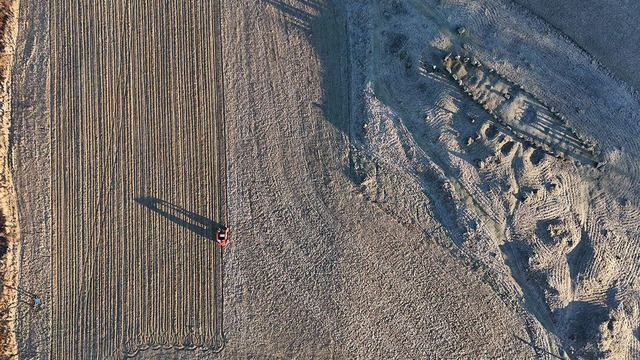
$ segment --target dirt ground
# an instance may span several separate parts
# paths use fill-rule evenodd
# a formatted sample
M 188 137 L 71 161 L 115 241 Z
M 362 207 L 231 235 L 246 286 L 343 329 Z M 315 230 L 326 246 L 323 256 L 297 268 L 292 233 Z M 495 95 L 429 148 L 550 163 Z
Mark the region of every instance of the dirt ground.
M 14 60 L 13 46 L 16 40 L 18 1 L 2 0 L 0 4 L 0 175 L 0 280 L 2 284 L 0 291 L 0 358 L 6 359 L 15 358 L 18 352 L 15 327 L 16 305 L 18 301 L 28 301 L 18 287 L 19 265 L 19 245 L 20 233 L 13 181 L 10 169 L 12 164 L 10 141 L 11 137 L 12 95 L 10 90 L 11 86 L 11 71 Z
M 43 19 L 35 24 L 24 21 L 18 49 L 24 56 L 15 69 L 19 96 L 14 101 L 18 159 L 14 170 L 24 230 L 21 287 L 42 298 L 42 306 L 19 308 L 18 332 L 20 355 L 25 358 L 121 358 L 151 347 L 201 348 L 216 352 L 222 345 L 221 272 L 221 250 L 214 240 L 215 229 L 225 222 L 225 173 L 220 66 L 218 6 L 190 2 L 177 7 L 148 7 L 136 2 L 120 8 L 119 3 L 52 3 L 50 8 L 34 2 L 23 4 L 25 19 Z M 31 77 L 34 72 L 44 78 Z
M 513 4 L 497 1 L 472 2 L 458 1 L 299 2 L 271 1 L 254 5 L 239 2 L 229 19 L 243 19 L 226 33 L 234 47 L 226 58 L 229 83 L 246 86 L 238 104 L 227 91 L 230 182 L 230 220 L 242 235 L 227 251 L 227 309 L 234 309 L 226 330 L 229 355 L 293 355 L 280 349 L 339 357 L 406 357 L 463 358 L 475 351 L 478 358 L 558 358 L 632 358 L 637 356 L 637 329 L 638 299 L 634 287 L 637 252 L 631 246 L 638 238 L 637 169 L 638 97 L 561 34 Z M 464 93 L 445 73 L 442 60 L 449 51 L 476 58 L 562 116 L 564 137 L 554 140 L 560 149 L 578 138 L 593 144 L 606 166 L 599 171 L 569 154 L 566 160 L 556 159 L 499 126 L 485 110 Z M 498 310 L 503 327 L 491 325 L 491 336 L 482 326 L 489 324 L 497 309 L 490 303 L 458 308 L 454 289 L 435 290 L 438 284 L 451 284 L 472 274 L 477 266 L 489 297 L 501 301 L 509 311 Z M 271 321 L 271 331 L 259 331 L 259 315 L 294 312 L 296 319 L 307 319 L 294 310 L 310 311 L 308 325 L 316 339 L 326 333 L 328 349 L 317 349 L 292 329 L 281 330 L 282 316 Z M 470 319 L 479 311 L 490 314 L 481 321 L 464 321 L 466 333 L 452 333 L 444 346 L 432 334 L 448 333 L 438 326 L 432 333 L 419 324 L 455 324 L 457 318 Z M 261 274 L 239 259 L 261 259 L 275 274 Z M 396 323 L 405 303 L 422 317 L 414 323 L 406 317 Z M 261 39 L 262 31 L 249 32 L 242 29 L 273 29 L 268 20 L 281 26 Z M 284 237 L 270 230 L 284 223 L 288 231 Z M 235 330 L 234 325 L 252 322 L 251 330 Z M 401 279 L 412 283 L 412 290 L 400 288 Z M 303 289 L 295 298 L 288 283 Z M 324 287 L 317 274 L 331 278 Z M 259 73 L 251 70 L 254 63 L 262 64 Z M 315 83 L 323 84 L 314 94 L 310 91 Z M 368 259 L 372 247 L 382 251 Z M 422 260 L 417 265 L 409 260 L 413 255 Z M 261 14 L 260 20 L 250 17 L 253 11 Z M 317 241 L 312 252 L 308 238 Z M 230 71 L 235 63 L 248 64 Z M 407 232 L 418 231 L 415 241 Z M 399 341 L 398 333 L 411 334 Z M 282 60 L 297 59 L 293 65 Z
M 520 5 L 539 16 L 564 35 L 568 37 L 604 66 L 605 71 L 610 71 L 618 78 L 626 82 L 637 90 L 640 89 L 640 76 L 636 70 L 634 64 L 640 50 L 640 34 L 637 30 L 637 20 L 640 16 L 640 3 L 629 0 L 610 0 L 605 3 L 597 0 L 564 1 L 542 0 L 514 0 Z
M 22 1 L 20 5 L 15 61 L 12 73 L 12 120 L 13 136 L 12 145 L 13 161 L 12 172 L 14 180 L 21 232 L 19 288 L 42 299 L 42 306 L 37 308 L 32 306 L 33 302 L 21 301 L 17 302 L 16 335 L 18 342 L 18 353 L 21 358 L 47 358 L 50 352 L 51 332 L 51 240 L 51 202 L 50 191 L 51 177 L 49 101 L 42 101 L 49 98 L 49 38 L 48 4 L 36 1 Z M 23 300 L 29 300 L 29 296 L 24 296 Z
M 351 33 L 371 40 L 369 57 L 362 57 L 359 63 L 363 78 L 360 90 L 366 94 L 361 106 L 364 121 L 356 124 L 363 143 L 374 153 L 420 179 L 426 165 L 435 164 L 443 185 L 439 191 L 423 181 L 424 192 L 437 199 L 438 191 L 454 200 L 438 202 L 443 208 L 433 207 L 437 218 L 450 229 L 450 238 L 467 254 L 499 272 L 506 266 L 508 277 L 515 281 L 526 308 L 544 329 L 555 336 L 549 344 L 534 336 L 530 342 L 545 350 L 545 356 L 568 356 L 572 358 L 636 358 L 638 300 L 635 289 L 637 251 L 631 245 L 638 239 L 637 164 L 639 106 L 637 96 L 561 34 L 509 2 L 491 1 L 380 1 L 373 12 L 366 4 L 347 6 L 357 20 L 370 19 L 361 26 L 353 26 Z M 443 59 L 450 52 L 478 60 L 486 70 L 492 69 L 564 118 L 565 126 L 580 139 L 593 144 L 606 166 L 600 171 L 585 165 L 574 153 L 563 161 L 538 151 L 543 138 L 528 142 L 520 140 L 515 127 L 506 132 L 493 117 L 490 103 L 485 110 L 445 71 Z M 548 131 L 559 148 L 573 139 Z M 503 80 L 497 80 L 490 88 L 498 92 Z M 554 349 L 557 340 L 563 350 Z
M 224 221 L 224 185 L 226 181 L 222 135 L 221 101 L 216 91 L 220 80 L 216 28 L 219 17 L 217 5 L 192 1 L 172 6 L 142 2 L 123 3 L 106 1 L 96 4 L 80 1 L 68 3 L 53 3 L 51 7 L 52 155 L 52 335 L 51 356 L 55 358 L 100 358 L 130 356 L 147 347 L 190 347 L 216 350 L 222 346 L 219 300 L 220 248 L 214 240 L 215 231 Z
M 18 307 L 17 336 L 22 358 L 61 358 L 64 347 L 88 356 L 121 357 L 138 333 L 146 350 L 128 353 L 139 358 L 328 358 L 631 359 L 640 357 L 638 275 L 640 222 L 639 157 L 640 107 L 636 93 L 620 79 L 633 63 L 610 63 L 575 37 L 579 22 L 548 23 L 513 2 L 498 0 L 237 0 L 222 3 L 227 204 L 231 241 L 224 251 L 224 350 L 162 348 L 174 327 L 198 320 L 202 329 L 215 329 L 216 322 L 204 313 L 181 312 L 176 302 L 146 301 L 144 296 L 180 294 L 185 282 L 168 275 L 156 283 L 141 269 L 177 268 L 167 254 L 188 255 L 166 243 L 196 241 L 220 213 L 206 207 L 212 199 L 199 193 L 200 183 L 221 166 L 192 154 L 215 147 L 208 117 L 197 114 L 215 100 L 193 89 L 207 92 L 206 72 L 198 72 L 200 48 L 185 52 L 190 37 L 175 36 L 193 28 L 199 44 L 210 44 L 210 24 L 188 10 L 167 12 L 162 8 L 114 7 L 80 7 L 54 2 L 52 8 L 32 0 L 22 0 L 16 62 L 13 72 L 14 174 L 22 237 L 20 286 L 43 297 L 42 308 Z M 479 63 L 494 75 L 468 92 L 446 70 L 448 52 Z M 184 270 L 199 276 L 194 282 L 211 280 L 216 271 L 200 268 Z M 143 114 L 116 128 L 127 112 Z M 536 115 L 525 115 L 524 102 L 536 108 Z M 527 139 L 517 135 L 535 128 L 535 137 Z M 61 267 L 63 259 L 87 267 Z M 142 40 L 150 44 L 169 51 L 154 53 Z M 162 106 L 184 110 L 169 116 Z M 91 179 L 74 191 L 76 179 Z M 191 305 L 212 304 L 203 296 Z M 172 70 L 197 83 L 194 88 Z M 563 153 L 562 160 L 551 155 L 553 148 Z M 105 21 L 91 24 L 94 12 Z M 112 27 L 125 14 L 130 21 Z M 128 151 L 115 151 L 122 144 L 131 144 Z M 174 98 L 167 90 L 180 83 Z M 118 113 L 120 102 L 132 105 Z M 102 34 L 113 41 L 99 44 Z M 167 153 L 161 139 L 170 139 Z M 190 259 L 200 259 L 194 248 Z M 495 113 L 512 122 L 500 122 Z

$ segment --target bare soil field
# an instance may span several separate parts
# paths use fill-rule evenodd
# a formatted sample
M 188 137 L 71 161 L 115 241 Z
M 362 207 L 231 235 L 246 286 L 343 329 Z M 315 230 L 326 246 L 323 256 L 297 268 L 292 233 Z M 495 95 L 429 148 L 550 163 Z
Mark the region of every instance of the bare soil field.
M 347 30 L 359 16 L 348 20 L 344 3 L 325 1 L 238 1 L 225 5 L 225 59 L 229 177 L 229 217 L 235 240 L 225 251 L 225 334 L 228 340 L 224 354 L 230 358 L 530 358 L 535 356 L 530 337 L 548 339 L 544 331 L 508 291 L 514 284 L 481 280 L 493 278 L 492 271 L 472 264 L 448 238 L 449 230 L 438 222 L 433 213 L 434 202 L 409 173 L 374 157 L 365 145 L 353 141 L 355 123 L 365 120 L 361 114 L 354 114 L 347 99 L 364 94 L 351 86 L 350 75 L 361 59 L 351 59 L 353 53 L 367 56 L 358 39 L 349 38 Z
M 510 131 L 510 135 L 518 138 L 529 146 L 536 147 L 557 158 L 575 161 L 578 166 L 584 165 L 596 168 L 601 164 L 596 160 L 596 152 L 591 145 L 583 141 L 581 136 L 566 125 L 565 117 L 543 103 L 517 85 L 502 77 L 492 69 L 484 69 L 480 63 L 467 57 L 463 58 L 459 55 L 448 54 L 444 60 L 445 67 L 453 80 L 458 82 L 462 90 L 494 117 L 496 123 L 504 127 L 503 132 Z M 512 140 L 504 145 L 500 152 L 509 153 L 515 144 Z M 467 145 L 471 145 L 479 137 L 467 138 Z
M 51 7 L 52 145 L 53 276 L 52 291 L 52 358 L 97 358 L 132 355 L 144 347 L 202 347 L 214 350 L 221 346 L 220 285 L 220 248 L 213 239 L 217 225 L 224 223 L 223 203 L 225 174 L 219 83 L 221 79 L 216 23 L 219 18 L 217 4 L 192 1 L 169 6 L 161 3 L 133 2 L 126 4 L 107 1 L 98 2 L 53 2 Z
M 50 82 L 50 132 L 30 133 L 29 122 L 34 110 L 24 111 L 18 122 L 24 139 L 31 135 L 50 136 L 51 152 L 50 182 L 51 194 L 51 239 L 49 261 L 37 256 L 22 259 L 29 267 L 40 267 L 39 275 L 25 273 L 22 287 L 38 286 L 46 276 L 51 276 L 50 290 L 42 287 L 43 310 L 24 309 L 20 328 L 21 356 L 43 358 L 120 358 L 148 348 L 200 348 L 218 351 L 222 345 L 221 251 L 214 238 L 216 228 L 225 222 L 225 178 L 221 85 L 219 4 L 191 2 L 173 6 L 112 2 L 89 3 L 80 2 L 52 2 L 49 10 L 32 3 L 24 6 L 45 17 L 50 10 L 49 76 L 39 88 Z M 25 197 L 28 167 L 24 161 L 18 169 L 19 191 Z M 46 157 L 32 144 L 18 142 L 23 156 Z M 32 34 L 23 42 L 21 50 L 28 54 L 42 34 Z M 23 94 L 34 90 L 25 76 Z M 49 110 L 43 109 L 37 121 L 42 122 Z M 44 200 L 27 198 L 26 203 Z
M 569 38 L 620 79 L 633 86 L 636 90 L 640 89 L 640 76 L 636 68 L 636 59 L 640 50 L 640 35 L 637 25 L 640 14 L 640 4 L 632 0 L 609 0 L 605 2 L 594 0 L 565 0 L 561 1 L 545 0 L 513 0 L 517 3 L 543 19 L 563 34 Z
M 434 207 L 435 216 L 450 230 L 450 238 L 462 251 L 498 272 L 517 283 L 516 295 L 550 337 L 533 336 L 530 341 L 548 357 L 593 358 L 636 358 L 638 354 L 637 318 L 639 302 L 636 287 L 638 251 L 632 246 L 640 238 L 638 226 L 638 141 L 640 109 L 636 95 L 566 37 L 520 7 L 504 1 L 397 1 L 378 1 L 374 11 L 364 1 L 346 7 L 362 25 L 351 27 L 351 35 L 369 40 L 368 49 L 356 52 L 362 54 L 355 72 L 362 72 L 359 92 L 366 93 L 359 106 L 362 121 L 353 125 L 365 145 L 382 160 L 394 163 L 418 179 L 424 178 L 425 167 L 435 167 L 440 189 L 424 181 L 425 193 L 440 201 Z M 449 52 L 476 60 L 500 74 L 475 90 L 468 86 L 469 95 L 446 70 L 443 61 Z M 547 128 L 532 144 L 516 135 L 524 127 L 511 107 L 520 95 L 539 100 L 538 115 L 529 118 L 539 123 L 539 114 L 545 114 Z M 585 144 L 593 144 L 605 166 L 597 171 L 585 161 L 569 162 L 541 152 L 535 142 L 547 143 L 574 160 L 581 160 L 575 153 L 590 154 Z M 514 92 L 512 101 L 487 96 L 489 92 L 502 92 L 510 84 L 519 84 L 527 93 Z M 499 119 L 512 120 L 513 131 L 504 131 Z M 472 95 L 488 100 L 480 105 Z M 552 120 L 562 113 L 564 121 Z
M 21 358 L 233 358 L 634 359 L 640 357 L 639 227 L 640 221 L 640 102 L 617 70 L 575 38 L 579 23 L 567 22 L 568 31 L 507 0 L 241 0 L 222 2 L 222 8 L 195 1 L 177 5 L 142 2 L 52 2 L 50 7 L 34 0 L 22 0 L 16 62 L 13 73 L 14 174 L 22 237 L 20 287 L 43 298 L 42 307 L 18 306 L 17 338 Z M 227 222 L 233 235 L 223 254 L 213 245 L 210 229 Z M 224 81 L 224 130 L 218 90 Z M 224 309 L 220 305 L 221 265 L 224 269 Z
M 49 44 L 49 7 L 47 3 L 36 1 L 20 1 L 17 39 L 15 49 L 15 62 L 12 73 L 12 115 L 11 168 L 15 186 L 20 228 L 19 259 L 20 270 L 19 277 L 19 289 L 24 290 L 17 303 L 16 333 L 19 357 L 24 358 L 47 358 L 50 353 L 51 327 L 51 207 L 50 199 L 51 169 L 50 115 Z M 34 297 L 41 298 L 41 306 L 34 307 Z

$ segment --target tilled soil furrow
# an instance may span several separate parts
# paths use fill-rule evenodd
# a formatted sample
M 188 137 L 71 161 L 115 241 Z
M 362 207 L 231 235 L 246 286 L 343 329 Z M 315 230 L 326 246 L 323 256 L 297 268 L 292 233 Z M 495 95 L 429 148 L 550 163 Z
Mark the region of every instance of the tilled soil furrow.
M 51 3 L 53 105 L 52 124 L 52 197 L 54 232 L 54 288 L 52 358 L 98 358 L 119 357 L 152 347 L 221 347 L 216 341 L 221 333 L 216 291 L 221 280 L 218 245 L 214 242 L 215 223 L 226 223 L 220 217 L 225 177 L 222 139 L 217 139 L 222 119 L 219 84 L 221 80 L 216 36 L 219 8 L 197 2 L 158 4 L 135 1 L 126 4 L 105 0 L 95 3 L 62 0 Z

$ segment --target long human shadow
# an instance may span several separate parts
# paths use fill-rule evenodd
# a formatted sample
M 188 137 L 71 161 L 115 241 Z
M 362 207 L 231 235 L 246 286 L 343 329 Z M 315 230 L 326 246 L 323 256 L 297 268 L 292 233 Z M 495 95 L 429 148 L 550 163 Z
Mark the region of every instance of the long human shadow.
M 210 240 L 215 240 L 215 232 L 217 229 L 222 227 L 222 225 L 206 217 L 187 210 L 181 207 L 163 200 L 153 197 L 140 197 L 133 199 L 138 203 L 159 214 L 171 221 L 193 232 Z

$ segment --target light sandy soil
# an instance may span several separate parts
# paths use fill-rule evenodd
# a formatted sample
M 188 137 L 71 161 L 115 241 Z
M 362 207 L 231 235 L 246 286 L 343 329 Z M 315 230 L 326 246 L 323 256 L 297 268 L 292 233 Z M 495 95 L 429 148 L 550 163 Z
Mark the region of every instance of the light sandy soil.
M 569 357 L 576 358 L 631 358 L 637 356 L 637 331 L 638 299 L 634 284 L 637 274 L 638 251 L 632 246 L 638 240 L 638 127 L 640 116 L 638 100 L 627 86 L 618 82 L 564 37 L 517 6 L 498 1 L 379 1 L 377 8 L 353 5 L 358 20 L 369 19 L 368 26 L 352 27 L 354 34 L 363 33 L 371 38 L 371 58 L 363 57 L 364 72 L 361 90 L 366 94 L 362 107 L 365 121 L 359 124 L 364 143 L 382 158 L 396 163 L 418 178 L 427 164 L 435 164 L 442 175 L 444 192 L 452 198 L 450 209 L 437 209 L 433 212 L 450 230 L 451 239 L 466 253 L 499 272 L 506 264 L 510 271 L 505 277 L 516 281 L 527 309 L 545 329 L 557 337 Z M 601 151 L 600 155 L 607 164 L 602 172 L 572 164 L 580 158 L 572 154 L 564 161 L 542 154 L 510 132 L 501 131 L 492 116 L 458 86 L 444 70 L 443 59 L 449 51 L 480 60 L 485 68 L 493 68 L 512 83 L 518 83 L 530 94 L 566 117 L 567 127 Z M 533 343 L 558 356 L 560 351 L 534 338 Z M 436 198 L 438 191 L 424 182 L 425 192 Z M 557 145 L 566 144 L 573 139 L 562 136 Z M 460 25 L 467 30 L 461 35 L 456 34 Z M 441 71 L 430 71 L 435 64 Z
M 339 284 L 334 291 L 322 290 L 338 304 L 315 305 L 324 297 L 315 292 L 318 286 L 316 267 L 286 269 L 288 255 L 304 258 L 295 264 L 331 263 L 333 278 L 362 279 L 370 266 L 385 274 L 373 283 L 387 280 L 387 275 L 408 264 L 401 256 L 422 258 L 421 270 L 433 275 L 437 266 L 427 255 L 401 247 L 410 237 L 401 232 L 411 228 L 424 229 L 423 241 L 456 245 L 471 263 L 488 270 L 483 279 L 525 307 L 528 336 L 497 329 L 498 339 L 517 339 L 542 358 L 634 358 L 637 354 L 638 299 L 634 287 L 637 253 L 631 245 L 638 239 L 637 148 L 638 98 L 565 38 L 518 7 L 497 1 L 471 3 L 460 1 L 393 1 L 336 3 L 322 2 L 270 2 L 282 15 L 282 31 L 271 30 L 263 41 L 253 39 L 264 31 L 245 31 L 241 29 L 269 29 L 270 7 L 258 8 L 260 20 L 251 19 L 252 8 L 241 15 L 242 25 L 234 24 L 233 51 L 229 63 L 262 64 L 258 74 L 248 65 L 226 73 L 246 77 L 246 93 L 238 105 L 229 91 L 230 193 L 232 225 L 240 231 L 252 226 L 254 235 L 242 233 L 229 249 L 229 306 L 242 324 L 251 320 L 252 327 L 232 337 L 235 321 L 228 320 L 228 339 L 238 339 L 240 351 L 230 341 L 226 351 L 232 354 L 281 354 L 282 348 L 319 354 L 303 337 L 278 337 L 257 352 L 254 337 L 243 338 L 240 334 L 258 334 L 260 313 L 271 315 L 275 334 L 282 335 L 275 311 L 256 308 L 261 301 L 250 296 L 256 286 L 263 290 L 258 296 L 271 306 L 290 313 L 295 299 L 277 291 L 278 286 L 288 290 L 288 274 L 310 274 L 295 281 L 311 299 L 298 308 L 312 308 L 321 329 L 338 320 L 327 334 L 340 350 L 341 314 L 352 325 L 354 313 L 370 304 L 389 304 L 385 311 L 393 313 L 405 301 L 414 305 L 427 323 L 436 324 L 439 317 L 471 316 L 455 307 L 455 291 L 421 298 L 433 285 L 421 289 L 421 271 L 410 271 L 415 293 L 396 289 L 386 296 L 365 285 L 358 292 L 361 296 L 344 296 L 352 290 L 352 282 L 328 281 Z M 434 65 L 443 70 L 442 60 L 449 51 L 476 57 L 530 94 L 566 119 L 555 145 L 562 149 L 579 140 L 593 144 L 606 164 L 602 172 L 573 164 L 579 158 L 566 149 L 567 160 L 555 159 L 504 130 L 446 75 L 424 71 Z M 414 356 L 424 349 L 434 357 L 446 357 L 435 340 L 412 333 L 400 351 L 381 334 L 394 333 L 393 321 L 375 321 L 376 341 L 358 341 L 360 332 L 352 329 L 342 342 L 351 346 L 346 356 Z M 276 272 L 261 276 L 235 258 L 259 258 Z M 348 28 L 349 77 L 341 69 L 340 40 L 342 27 Z M 464 357 L 466 347 L 480 347 L 471 341 L 450 340 L 450 357 Z M 309 238 L 317 240 L 320 254 L 337 254 L 324 260 L 306 260 Z M 370 263 L 362 259 L 374 243 L 388 250 Z M 254 315 L 243 315 L 233 296 L 246 287 L 241 300 L 250 304 Z M 278 72 L 288 85 L 278 85 L 273 75 L 263 80 L 268 90 L 261 90 L 259 78 L 269 71 Z M 253 154 L 235 163 L 234 145 Z M 482 339 L 495 349 L 517 349 L 493 339 Z M 317 97 L 308 99 L 310 84 L 323 82 Z M 439 241 L 433 218 L 444 227 L 447 241 Z M 281 39 L 266 59 L 258 56 L 275 39 Z M 321 75 L 319 81 L 303 78 L 305 68 Z M 334 83 L 351 78 L 348 95 Z M 288 229 L 284 238 L 269 230 L 282 224 Z M 307 35 L 313 50 L 293 44 Z M 327 126 L 316 146 L 310 133 Z M 254 239 L 241 256 L 235 254 L 247 239 Z M 445 299 L 445 308 L 432 309 L 435 298 Z M 340 112 L 346 98 L 352 100 L 348 115 Z M 322 239 L 327 231 L 337 240 L 327 245 Z M 304 54 L 312 50 L 317 55 L 305 65 Z M 341 8 L 347 11 L 346 26 L 340 23 Z M 375 311 L 360 311 L 366 319 L 375 318 Z M 381 211 L 381 215 L 370 215 L 369 204 Z M 306 204 L 314 210 L 306 211 L 290 204 Z M 455 32 L 460 25 L 468 30 L 460 37 Z M 249 221 L 239 222 L 254 211 L 258 214 Z M 240 132 L 234 122 L 249 123 Z M 299 136 L 290 135 L 299 120 Z M 319 124 L 313 121 L 313 111 L 319 111 Z M 268 124 L 275 118 L 287 127 Z M 436 257 L 449 266 L 452 258 Z M 395 235 L 377 235 L 381 228 Z M 436 281 L 450 283 L 445 274 Z M 250 134 L 236 141 L 234 134 Z M 393 228 L 392 221 L 402 225 L 402 230 Z M 275 134 L 284 134 L 271 146 Z M 280 59 L 295 59 L 295 66 Z M 315 173 L 318 162 L 326 167 Z M 516 304 L 508 307 L 520 315 Z M 368 231 L 359 238 L 358 228 Z M 266 249 L 254 249 L 264 241 Z M 239 171 L 248 165 L 247 176 Z M 256 186 L 245 181 L 256 178 Z M 349 200 L 349 189 L 357 195 Z M 267 220 L 271 225 L 255 227 Z M 476 142 L 465 145 L 469 136 Z M 350 211 L 352 203 L 362 206 Z M 231 84 L 243 84 L 231 77 Z
M 226 6 L 225 45 L 225 58 L 229 176 L 229 217 L 235 239 L 225 251 L 225 336 L 229 339 L 224 353 L 231 358 L 262 357 L 338 358 L 473 357 L 532 358 L 531 335 L 541 331 L 511 296 L 500 297 L 482 278 L 493 276 L 484 269 L 469 270 L 470 265 L 447 238 L 447 232 L 433 217 L 432 202 L 409 174 L 377 160 L 351 141 L 348 100 L 355 93 L 348 82 L 351 65 L 344 4 L 324 2 L 237 1 Z M 369 185 L 361 183 L 371 170 Z M 494 284 L 500 290 L 509 284 Z
M 640 356 L 638 274 L 640 218 L 639 159 L 640 104 L 629 87 L 610 75 L 605 61 L 588 55 L 564 35 L 512 2 L 445 0 L 240 0 L 225 2 L 222 11 L 225 88 L 228 218 L 233 237 L 224 251 L 224 349 L 222 355 L 200 350 L 150 349 L 137 353 L 138 358 L 381 358 L 632 359 Z M 55 84 L 84 72 L 68 66 L 71 77 L 48 73 L 47 10 L 35 1 L 23 0 L 25 13 L 40 14 L 22 22 L 15 86 L 14 111 L 22 111 L 16 122 L 16 184 L 23 235 L 22 282 L 38 293 L 49 293 L 48 264 L 37 265 L 45 255 L 60 262 L 60 249 L 69 249 L 69 259 L 77 258 L 63 241 L 80 237 L 49 237 L 50 226 L 60 226 L 61 212 L 77 209 L 119 224 L 102 239 L 138 239 L 142 228 L 155 229 L 144 216 L 156 216 L 156 228 L 172 209 L 148 198 L 161 196 L 137 190 L 135 156 L 118 161 L 105 156 L 119 141 L 89 138 L 54 145 L 53 150 L 79 163 L 97 171 L 95 185 L 109 173 L 126 174 L 113 183 L 132 198 L 143 196 L 138 205 L 114 198 L 108 211 L 96 212 L 90 194 L 101 194 L 90 186 L 80 189 L 86 203 L 64 204 L 54 196 L 65 193 L 66 183 L 53 183 L 54 213 L 48 208 L 49 170 L 59 179 L 75 179 L 49 166 L 48 119 L 79 108 L 70 96 L 52 114 L 42 100 L 88 88 L 82 107 L 101 102 L 91 94 L 92 79 L 65 88 Z M 54 287 L 53 298 L 42 295 L 47 305 L 40 312 L 22 311 L 29 320 L 17 323 L 23 358 L 47 358 L 51 344 L 56 358 L 61 333 L 48 327 L 64 305 L 74 303 L 74 288 Z M 95 292 L 106 304 L 86 317 L 80 332 L 67 338 L 78 354 L 105 354 L 124 338 L 108 326 L 94 328 L 92 321 L 131 311 L 127 303 L 107 303 L 108 294 L 135 299 L 138 291 L 112 290 L 106 276 L 87 277 L 108 293 Z M 500 74 L 467 94 L 446 71 L 444 59 L 448 52 L 475 59 Z M 58 50 L 51 59 L 63 59 L 61 41 L 75 41 L 77 54 L 89 59 L 93 46 L 108 55 L 114 44 L 94 45 L 86 28 L 75 38 L 53 30 Z M 156 111 L 152 93 L 164 91 L 138 64 L 143 82 L 130 85 L 141 109 Z M 518 83 L 513 102 L 492 101 L 488 112 L 472 97 L 503 90 Z M 129 142 L 148 133 L 173 137 L 176 130 L 142 125 L 124 133 Z M 105 245 L 94 266 L 87 267 L 96 274 L 115 272 L 127 262 L 107 263 Z M 199 220 L 194 186 L 182 193 L 194 206 L 180 202 L 182 215 Z M 150 240 L 156 248 L 169 238 L 184 242 L 194 234 L 171 224 L 172 235 Z M 538 131 L 532 139 L 520 139 L 519 123 L 535 126 L 543 117 L 548 131 Z M 527 100 L 539 114 L 526 118 L 515 112 L 499 113 Z M 184 183 L 176 174 L 169 182 L 150 182 L 160 194 Z M 70 154 L 72 144 L 97 144 L 85 159 Z M 170 331 L 157 320 L 145 329 L 162 337 Z M 140 157 L 156 152 L 153 140 L 140 148 Z M 189 139 L 175 135 L 175 146 L 193 146 Z M 598 171 L 580 155 L 607 164 Z M 67 135 L 53 122 L 54 141 Z M 133 245 L 122 252 L 127 260 L 140 249 Z M 492 116 L 498 113 L 512 123 L 509 129 Z M 152 256 L 144 263 L 152 267 L 165 264 Z M 105 121 L 109 127 L 122 116 L 110 114 Z M 104 89 L 118 104 L 111 82 Z M 175 307 L 155 304 L 152 308 L 172 312 Z M 542 150 L 562 152 L 563 161 Z M 47 82 L 52 80 L 56 95 L 48 93 Z M 109 30 L 109 22 L 96 27 Z
M 11 69 L 13 65 L 17 26 L 18 7 L 19 1 L 3 0 L 0 4 L 0 281 L 3 285 L 0 289 L 0 359 L 15 359 L 18 352 L 15 327 L 18 303 L 22 301 L 29 303 L 31 299 L 21 293 L 18 286 L 19 266 L 19 245 L 20 233 L 16 203 L 16 198 L 11 171 L 12 162 L 11 145 L 11 125 L 12 95 L 10 90 L 11 86 Z

